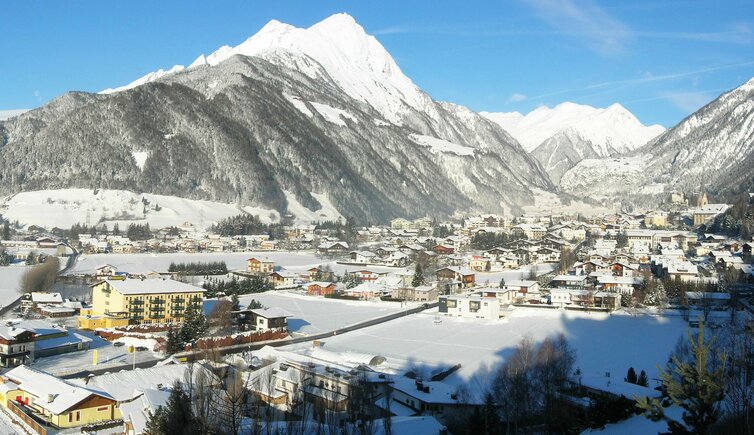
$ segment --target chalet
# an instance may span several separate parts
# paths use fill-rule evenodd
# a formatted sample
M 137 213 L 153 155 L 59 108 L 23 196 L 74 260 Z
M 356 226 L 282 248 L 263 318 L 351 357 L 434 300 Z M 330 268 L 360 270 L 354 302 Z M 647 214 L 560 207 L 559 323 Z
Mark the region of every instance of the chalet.
M 427 285 L 412 287 L 403 287 L 396 290 L 392 293 L 392 296 L 397 299 L 419 302 L 430 302 L 436 300 L 438 297 L 438 291 L 435 287 Z
M 466 288 L 474 286 L 475 282 L 475 275 L 471 270 L 460 267 L 445 267 L 437 270 L 435 273 L 438 281 L 455 281 L 459 282 L 461 287 Z
M 491 268 L 491 263 L 489 258 L 474 255 L 470 258 L 469 263 L 469 269 L 476 271 L 489 271 Z
M 32 362 L 34 357 L 34 344 L 35 330 L 18 327 L 11 323 L 6 323 L 0 327 L 0 366 L 5 367 L 11 367 L 26 363 Z
M 335 283 L 330 282 L 318 281 L 314 281 L 306 284 L 304 286 L 308 295 L 313 296 L 322 296 L 331 295 L 335 293 L 336 287 Z
M 533 261 L 544 262 L 558 262 L 560 259 L 560 250 L 547 247 L 539 247 L 532 251 L 531 252 Z
M 255 274 L 262 274 L 267 275 L 274 272 L 275 265 L 274 261 L 270 260 L 266 258 L 262 259 L 254 257 L 247 259 L 247 272 Z
M 283 269 L 281 269 L 268 275 L 269 280 L 277 287 L 291 287 L 295 285 L 298 278 L 298 276 L 296 273 Z
M 379 257 L 386 257 L 391 255 L 399 249 L 396 248 L 387 246 L 383 246 L 376 249 L 375 252 Z
M 540 225 L 536 224 L 519 224 L 511 227 L 512 235 L 519 237 L 525 237 L 530 240 L 538 240 L 544 237 L 547 232 L 546 228 Z
M 410 261 L 409 255 L 400 251 L 397 251 L 384 259 L 384 263 L 389 266 L 398 267 L 402 267 L 407 265 Z
M 259 247 L 263 250 L 274 250 L 278 249 L 278 241 L 276 240 L 265 240 L 259 243 Z
M 318 252 L 322 254 L 339 254 L 344 253 L 348 251 L 349 247 L 348 243 L 339 241 L 334 242 L 327 242 L 320 244 L 317 248 Z
M 640 286 L 643 280 L 639 277 L 606 275 L 601 275 L 597 277 L 597 284 L 603 289 L 610 292 L 616 292 L 620 293 L 633 294 L 633 291 Z
M 379 278 L 387 275 L 387 272 L 377 272 L 367 269 L 361 269 L 363 270 L 358 270 L 347 274 L 354 276 L 361 282 L 371 282 L 375 281 Z
M 373 282 L 362 282 L 362 283 L 350 289 L 345 290 L 345 295 L 352 297 L 356 297 L 363 300 L 369 300 L 389 295 L 390 291 L 387 286 Z
M 29 420 L 42 421 L 46 425 L 61 429 L 73 428 L 99 422 L 114 420 L 120 418 L 120 412 L 117 408 L 115 400 L 107 394 L 70 383 L 43 372 L 35 370 L 25 366 L 20 366 L 9 371 L 3 375 L 3 383 L 0 387 L 0 403 L 7 408 L 15 407 L 15 411 L 22 412 L 30 416 Z
M 287 331 L 287 318 L 291 316 L 282 309 L 276 308 L 269 308 L 265 309 L 253 309 L 249 310 L 251 315 L 253 330 L 260 331 L 264 331 L 274 329 L 274 330 Z
M 309 281 L 335 281 L 335 274 L 332 270 L 327 270 L 316 267 L 312 267 L 305 272 L 302 276 L 305 279 Z
M 586 281 L 588 277 L 585 275 L 557 275 L 551 280 L 550 285 L 552 287 L 556 287 L 564 289 L 582 289 L 586 287 Z
M 514 290 L 509 290 L 502 288 L 484 288 L 479 291 L 479 295 L 484 298 L 494 298 L 498 300 L 501 310 L 505 308 L 514 303 L 518 293 Z
M 115 275 L 118 271 L 117 267 L 107 264 L 105 264 L 100 266 L 95 269 L 95 277 L 100 279 Z
M 419 378 L 409 378 L 405 376 L 393 377 L 391 385 L 392 392 L 385 397 L 389 397 L 393 400 L 386 408 L 392 410 L 400 410 L 401 415 L 419 415 L 430 416 L 442 420 L 464 412 L 469 412 L 474 408 L 473 404 L 465 403 L 456 393 L 456 388 L 439 381 L 423 380 Z M 406 433 L 438 433 L 433 430 L 415 430 L 408 430 Z M 439 434 L 447 433 L 447 430 L 440 430 Z M 392 433 L 399 433 L 395 429 Z
M 452 254 L 455 252 L 455 248 L 452 246 L 447 246 L 443 244 L 438 244 L 434 246 L 433 245 L 432 251 L 433 251 L 438 254 L 442 254 L 447 255 Z
M 537 298 L 539 296 L 540 286 L 538 282 L 534 280 L 512 280 L 503 284 L 503 289 L 509 291 L 515 292 L 515 297 L 522 298 L 528 298 L 530 294 L 535 294 Z
M 377 256 L 378 255 L 374 253 L 369 251 L 351 251 L 349 255 L 350 257 L 350 261 L 353 263 L 367 264 L 374 263 Z

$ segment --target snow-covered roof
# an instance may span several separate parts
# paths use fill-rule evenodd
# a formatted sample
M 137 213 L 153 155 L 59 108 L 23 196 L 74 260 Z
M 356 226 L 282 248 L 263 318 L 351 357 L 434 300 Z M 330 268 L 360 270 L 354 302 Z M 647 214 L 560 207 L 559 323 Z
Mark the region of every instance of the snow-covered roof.
M 93 395 L 101 396 L 109 399 L 113 399 L 107 393 L 95 391 L 70 383 L 44 372 L 38 371 L 22 365 L 13 369 L 6 373 L 5 377 L 19 385 L 20 389 L 29 393 L 38 398 L 35 402 L 35 406 L 42 408 L 53 414 L 60 414 Z
M 62 303 L 63 301 L 62 297 L 60 293 L 40 292 L 31 292 L 31 298 L 34 303 Z
M 176 293 L 202 293 L 206 291 L 202 288 L 171 279 L 127 279 L 118 280 L 108 280 L 103 282 L 115 289 L 120 293 L 124 295 L 147 294 Z
M 268 319 L 272 318 L 291 317 L 291 314 L 285 310 L 277 307 L 271 307 L 273 308 L 261 309 L 255 309 L 249 310 L 253 313 L 257 315 Z

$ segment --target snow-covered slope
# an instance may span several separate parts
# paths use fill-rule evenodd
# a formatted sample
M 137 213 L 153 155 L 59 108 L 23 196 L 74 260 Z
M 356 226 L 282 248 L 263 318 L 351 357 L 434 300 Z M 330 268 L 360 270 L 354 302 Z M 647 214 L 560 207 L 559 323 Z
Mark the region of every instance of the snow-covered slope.
M 332 16 L 306 29 L 297 28 L 273 19 L 257 33 L 236 47 L 224 46 L 207 56 L 201 55 L 190 65 L 189 69 L 208 65 L 214 66 L 235 55 L 255 56 L 296 69 L 315 79 L 321 78 L 321 70 L 305 58 L 311 58 L 323 67 L 332 79 L 350 96 L 371 105 L 384 117 L 394 123 L 400 124 L 407 105 L 420 111 L 429 105 L 429 98 L 403 73 L 387 51 L 373 36 L 367 34 L 361 26 L 349 15 L 340 13 Z M 167 71 L 160 70 L 149 74 L 123 87 L 102 91 L 109 92 L 125 90 L 183 70 L 182 66 L 178 65 Z
M 553 192 L 555 188 L 536 160 L 497 124 L 462 106 L 434 101 L 402 73 L 385 49 L 349 16 L 340 13 L 303 30 L 274 21 L 237 47 L 224 47 L 191 63 L 189 67 L 157 72 L 109 94 L 69 93 L 25 115 L 0 124 L 0 191 L 9 194 L 23 191 L 77 187 L 117 189 L 255 206 L 287 213 L 301 205 L 313 216 L 347 216 L 367 222 L 383 222 L 398 216 L 449 216 L 456 212 L 516 210 L 532 201 L 534 188 Z
M 689 191 L 698 190 L 702 184 L 710 191 L 716 193 L 737 193 L 754 187 L 752 172 L 754 165 L 754 78 L 739 87 L 724 94 L 691 115 L 659 137 L 628 155 L 632 162 L 642 161 L 641 167 L 626 178 L 626 171 L 614 171 L 613 165 L 608 165 L 610 159 L 582 161 L 562 177 L 559 187 L 564 191 L 595 196 L 607 194 L 639 193 L 648 186 L 668 186 Z
M 101 189 L 95 191 L 87 189 L 59 189 L 25 192 L 19 193 L 7 199 L 1 206 L 2 216 L 11 221 L 17 221 L 22 225 L 36 225 L 50 229 L 55 227 L 68 228 L 75 224 L 106 225 L 110 227 L 117 222 L 123 229 L 129 223 L 148 223 L 154 228 L 176 226 L 189 222 L 198 227 L 208 227 L 222 219 L 245 212 L 256 215 L 264 222 L 279 222 L 279 215 L 276 211 L 250 207 L 239 209 L 236 205 L 210 201 L 192 200 L 172 196 L 149 194 L 138 194 L 130 191 Z
M 605 108 L 596 108 L 586 105 L 564 102 L 553 108 L 542 106 L 525 115 L 516 112 L 508 113 L 499 113 L 481 112 L 480 114 L 497 123 L 518 140 L 527 151 L 531 152 L 546 140 L 566 130 L 570 129 L 584 140 L 592 144 L 595 152 L 602 157 L 628 152 L 643 145 L 663 132 L 664 128 L 658 125 L 645 126 L 629 111 L 617 103 Z

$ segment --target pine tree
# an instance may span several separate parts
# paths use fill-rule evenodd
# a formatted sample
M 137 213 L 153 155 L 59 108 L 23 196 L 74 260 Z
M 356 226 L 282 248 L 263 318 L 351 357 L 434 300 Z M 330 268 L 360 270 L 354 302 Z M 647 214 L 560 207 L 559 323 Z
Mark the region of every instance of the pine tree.
M 649 386 L 648 379 L 646 372 L 642 369 L 638 377 L 636 384 L 642 386 L 647 387 Z
M 683 423 L 676 421 L 665 415 L 663 406 L 659 399 L 641 398 L 638 402 L 638 406 L 646 411 L 646 417 L 655 421 L 665 419 L 672 434 L 698 434 L 705 435 L 711 433 L 711 429 L 721 414 L 720 403 L 724 396 L 725 375 L 724 356 L 714 369 L 708 367 L 709 352 L 715 340 L 704 341 L 704 323 L 700 321 L 699 332 L 695 339 L 689 331 L 688 339 L 691 345 L 692 360 L 685 361 L 676 356 L 672 357 L 668 369 L 661 370 L 660 378 L 668 396 L 674 405 L 679 406 L 684 410 L 682 418 Z
M 9 224 L 7 221 L 3 223 L 2 234 L 2 239 L 5 240 L 9 240 L 10 238 L 10 229 Z
M 183 388 L 180 382 L 176 382 L 173 386 L 167 402 L 165 406 L 160 406 L 147 422 L 144 433 L 148 435 L 190 435 L 199 434 L 198 425 L 192 411 L 190 398 Z
M 186 343 L 192 342 L 203 335 L 206 332 L 207 326 L 206 318 L 199 308 L 195 304 L 191 303 L 188 306 L 185 312 L 183 325 L 181 327 L 179 334 L 181 340 Z
M 423 285 L 425 282 L 423 272 L 423 270 L 420 262 L 416 262 L 414 274 L 411 285 L 413 286 L 411 287 L 417 287 Z
M 501 278 L 499 285 L 499 288 L 504 288 L 506 284 L 504 278 Z
M 166 350 L 168 354 L 172 354 L 183 351 L 184 349 L 183 343 L 180 338 L 179 331 L 173 328 L 172 328 L 167 332 L 167 337 Z
M 231 298 L 232 310 L 234 311 L 238 311 L 242 308 L 241 307 L 238 295 L 237 294 L 233 294 Z
M 636 384 L 637 382 L 637 376 L 635 371 L 633 367 L 629 367 L 626 378 L 624 380 L 629 383 Z

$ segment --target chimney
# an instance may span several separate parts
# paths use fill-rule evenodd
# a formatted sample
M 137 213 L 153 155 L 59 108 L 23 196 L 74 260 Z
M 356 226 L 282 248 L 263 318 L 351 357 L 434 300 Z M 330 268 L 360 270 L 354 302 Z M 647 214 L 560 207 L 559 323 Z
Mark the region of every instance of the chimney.
M 47 396 L 47 403 L 52 403 L 54 400 L 56 396 L 55 394 L 51 393 L 50 392 Z

